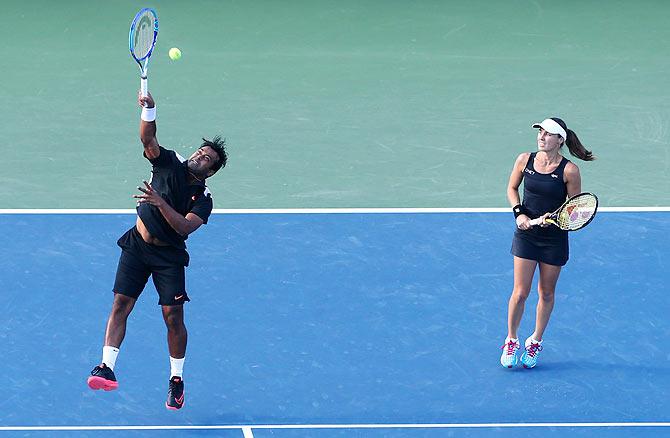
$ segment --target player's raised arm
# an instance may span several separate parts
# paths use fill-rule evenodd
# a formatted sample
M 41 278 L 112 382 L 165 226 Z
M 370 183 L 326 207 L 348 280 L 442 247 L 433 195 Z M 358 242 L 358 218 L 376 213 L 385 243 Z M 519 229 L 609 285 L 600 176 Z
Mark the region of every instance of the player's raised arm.
M 155 123 L 156 113 L 155 102 L 149 92 L 144 98 L 140 93 L 138 100 L 139 104 L 142 108 L 140 127 L 140 137 L 142 144 L 143 142 L 145 156 L 149 159 L 154 159 L 158 157 L 160 153 L 159 145 L 156 136 L 156 121 Z

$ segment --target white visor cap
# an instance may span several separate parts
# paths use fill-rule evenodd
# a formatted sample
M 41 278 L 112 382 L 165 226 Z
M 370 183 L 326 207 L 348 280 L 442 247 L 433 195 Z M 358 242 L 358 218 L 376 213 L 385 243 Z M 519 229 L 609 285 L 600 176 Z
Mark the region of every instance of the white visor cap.
M 536 123 L 531 126 L 534 128 L 542 128 L 547 132 L 551 134 L 559 134 L 564 140 L 567 140 L 567 133 L 557 122 L 549 118 L 544 120 L 540 123 Z

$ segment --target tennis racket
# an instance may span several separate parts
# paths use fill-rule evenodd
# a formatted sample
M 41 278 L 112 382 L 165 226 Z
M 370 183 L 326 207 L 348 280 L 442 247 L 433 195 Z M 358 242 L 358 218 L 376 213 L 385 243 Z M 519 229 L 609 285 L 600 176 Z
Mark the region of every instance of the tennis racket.
M 565 203 L 549 216 L 545 220 L 546 222 L 554 225 L 565 231 L 576 231 L 588 225 L 594 219 L 598 206 L 598 198 L 593 193 L 581 193 L 568 199 Z M 543 221 L 538 218 L 530 221 L 531 226 L 540 225 Z
M 159 27 L 157 14 L 155 10 L 150 8 L 144 8 L 138 12 L 131 24 L 129 35 L 129 47 L 131 55 L 138 64 L 140 69 L 141 85 L 141 93 L 142 97 L 148 96 L 147 75 L 149 61 L 156 42 Z

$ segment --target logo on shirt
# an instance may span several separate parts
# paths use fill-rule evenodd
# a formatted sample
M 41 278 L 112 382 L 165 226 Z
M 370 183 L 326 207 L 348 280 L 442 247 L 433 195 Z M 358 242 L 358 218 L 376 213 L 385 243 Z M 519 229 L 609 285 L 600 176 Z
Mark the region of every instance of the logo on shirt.
M 524 168 L 524 172 L 530 174 L 530 175 L 534 175 L 535 173 L 534 171 L 527 168 Z
M 551 174 L 551 177 L 554 178 L 558 178 L 558 175 L 554 174 Z

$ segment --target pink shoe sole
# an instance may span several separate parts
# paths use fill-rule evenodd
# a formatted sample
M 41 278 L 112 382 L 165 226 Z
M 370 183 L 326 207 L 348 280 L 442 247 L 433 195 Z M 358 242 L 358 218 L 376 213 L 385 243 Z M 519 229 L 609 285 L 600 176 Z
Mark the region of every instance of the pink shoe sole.
M 102 389 L 106 391 L 116 390 L 118 387 L 118 382 L 113 381 L 105 379 L 101 377 L 95 376 L 90 376 L 87 381 L 89 387 L 94 390 L 98 390 Z
M 177 410 L 182 409 L 185 403 L 184 396 L 183 394 L 181 399 L 182 401 L 180 407 L 176 408 L 178 407 L 169 406 L 167 402 L 165 403 L 165 407 L 169 410 Z

